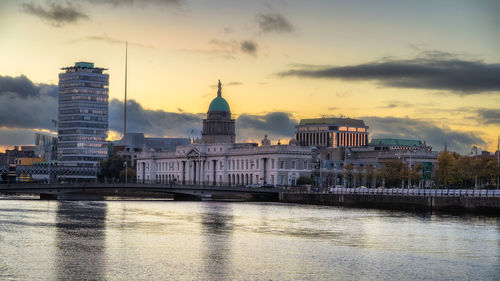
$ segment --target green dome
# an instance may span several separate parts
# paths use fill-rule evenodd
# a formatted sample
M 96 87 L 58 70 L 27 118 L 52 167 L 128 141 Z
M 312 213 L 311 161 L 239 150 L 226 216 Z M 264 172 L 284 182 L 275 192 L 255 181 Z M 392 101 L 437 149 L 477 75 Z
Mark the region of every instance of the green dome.
M 230 112 L 229 104 L 227 102 L 221 95 L 221 84 L 219 79 L 218 88 L 218 90 L 217 97 L 210 103 L 209 110 L 207 111 L 211 112 L 215 111 Z
M 208 112 L 217 111 L 221 111 L 230 112 L 230 109 L 228 104 L 226 100 L 220 96 L 217 96 L 210 104 Z

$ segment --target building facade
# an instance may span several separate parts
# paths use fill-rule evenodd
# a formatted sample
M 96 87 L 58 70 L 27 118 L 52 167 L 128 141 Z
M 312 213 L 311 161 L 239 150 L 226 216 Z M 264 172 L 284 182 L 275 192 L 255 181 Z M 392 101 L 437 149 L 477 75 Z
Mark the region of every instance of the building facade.
M 42 158 L 46 161 L 56 161 L 57 159 L 57 143 L 58 139 L 56 136 L 52 136 L 44 134 L 36 133 L 35 136 L 35 155 L 38 157 Z
M 107 157 L 107 145 L 106 141 L 108 126 L 108 96 L 109 75 L 103 72 L 108 69 L 95 67 L 93 63 L 83 62 L 77 62 L 74 66 L 62 68 L 64 72 L 59 74 L 58 124 L 58 150 L 60 165 L 68 166 L 89 167 L 97 167 L 98 162 Z
M 432 151 L 432 147 L 419 140 L 391 139 L 373 139 L 368 146 L 364 147 L 318 148 L 314 154 L 315 169 L 313 172 L 315 176 L 322 177 L 322 181 L 325 186 L 335 186 L 354 187 L 359 186 L 376 187 L 385 185 L 383 178 L 375 179 L 376 170 L 395 161 L 403 163 L 412 171 L 417 167 L 426 168 L 431 170 L 437 165 L 438 152 Z M 407 181 L 405 185 L 411 185 L 423 187 L 428 186 L 430 178 L 426 178 L 423 170 L 421 180 L 416 182 Z M 346 175 L 351 175 L 347 179 Z
M 368 145 L 368 126 L 366 126 L 363 120 L 352 119 L 348 118 L 316 118 L 312 119 L 302 119 L 296 127 L 295 138 L 300 146 L 330 147 L 334 148 L 341 147 L 358 147 Z
M 175 151 L 176 147 L 180 145 L 186 145 L 190 143 L 190 140 L 187 138 L 155 138 L 145 137 L 143 133 L 128 133 L 120 140 L 112 142 L 113 150 L 112 155 L 118 155 L 124 158 L 128 161 L 128 167 L 136 168 L 136 162 L 138 155 L 145 151 L 149 152 L 154 151 L 154 152 L 169 151 Z
M 243 186 L 252 184 L 261 185 L 267 184 L 278 185 L 295 185 L 297 179 L 301 176 L 311 176 L 311 147 L 296 146 L 294 140 L 288 145 L 271 145 L 266 135 L 260 146 L 256 143 L 235 143 L 235 121 L 231 117 L 229 106 L 221 94 L 221 85 L 219 80 L 217 97 L 211 102 L 206 118 L 203 122 L 202 139 L 192 144 L 177 146 L 174 152 L 142 152 L 137 159 L 137 181 L 142 182 L 174 183 L 204 185 Z

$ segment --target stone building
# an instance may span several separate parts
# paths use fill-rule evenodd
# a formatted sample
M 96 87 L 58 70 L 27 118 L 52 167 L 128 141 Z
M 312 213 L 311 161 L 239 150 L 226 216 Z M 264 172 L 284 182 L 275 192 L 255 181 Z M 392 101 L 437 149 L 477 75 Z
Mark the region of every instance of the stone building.
M 366 126 L 363 120 L 347 118 L 315 118 L 311 119 L 302 119 L 296 127 L 295 138 L 300 146 L 332 147 L 332 148 L 343 147 L 358 147 L 368 145 L 368 126 Z
M 432 147 L 419 140 L 389 139 L 372 139 L 368 146 L 364 147 L 338 148 L 318 148 L 314 154 L 314 158 L 315 168 L 313 172 L 314 175 L 322 178 L 322 182 L 327 186 L 339 186 L 352 187 L 361 186 L 374 187 L 384 185 L 384 183 L 373 178 L 375 171 L 391 161 L 400 161 L 410 168 L 414 168 L 417 164 L 426 166 L 432 168 L 437 162 L 438 152 L 432 151 Z M 348 180 L 344 179 L 347 172 L 358 175 Z M 411 183 L 408 184 L 423 184 L 423 182 Z
M 177 146 L 175 151 L 153 152 L 143 152 L 137 158 L 137 181 L 142 182 L 152 181 L 162 183 L 176 182 L 182 184 L 216 185 L 231 186 L 241 186 L 253 184 L 262 185 L 266 184 L 279 185 L 295 185 L 297 179 L 301 176 L 311 176 L 311 148 L 298 146 L 292 141 L 287 145 L 272 145 L 266 135 L 260 146 L 256 143 L 235 143 L 235 120 L 231 118 L 231 112 L 228 104 L 221 94 L 221 85 L 219 80 L 217 97 L 211 102 L 206 118 L 203 122 L 202 139 L 198 142 L 186 145 Z
M 231 118 L 231 114 L 230 110 L 229 105 L 226 100 L 222 96 L 221 83 L 219 79 L 218 85 L 218 89 L 217 96 L 211 103 L 208 110 L 206 119 L 203 119 L 202 142 L 205 143 L 235 143 L 235 120 Z

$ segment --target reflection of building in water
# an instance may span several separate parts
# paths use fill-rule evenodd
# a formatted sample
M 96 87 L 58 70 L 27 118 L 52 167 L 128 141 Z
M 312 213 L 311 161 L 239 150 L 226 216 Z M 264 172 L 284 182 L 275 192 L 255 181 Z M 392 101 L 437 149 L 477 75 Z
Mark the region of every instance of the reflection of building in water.
M 209 277 L 208 280 L 225 280 L 230 274 L 231 263 L 233 259 L 231 249 L 231 239 L 233 231 L 233 221 L 232 208 L 231 204 L 220 204 L 212 202 L 204 205 L 203 212 L 201 216 L 201 222 L 205 248 L 204 246 L 203 256 L 205 271 Z
M 295 185 L 296 180 L 301 176 L 309 176 L 311 171 L 311 147 L 297 146 L 294 140 L 290 141 L 289 145 L 272 145 L 266 135 L 260 147 L 257 143 L 235 143 L 235 120 L 231 118 L 231 112 L 228 104 L 222 96 L 220 82 L 217 96 L 211 103 L 207 113 L 207 117 L 203 122 L 202 138 L 191 144 L 177 146 L 175 152 L 145 152 L 139 155 L 137 161 L 137 181 L 154 181 L 164 183 L 175 181 L 181 183 L 238 186 L 253 184 Z
M 57 246 L 56 259 L 57 277 L 61 280 L 100 280 L 105 279 L 105 268 L 106 264 L 104 260 L 105 242 L 105 235 L 106 203 L 87 203 L 60 201 L 58 204 L 56 218 L 56 242 Z

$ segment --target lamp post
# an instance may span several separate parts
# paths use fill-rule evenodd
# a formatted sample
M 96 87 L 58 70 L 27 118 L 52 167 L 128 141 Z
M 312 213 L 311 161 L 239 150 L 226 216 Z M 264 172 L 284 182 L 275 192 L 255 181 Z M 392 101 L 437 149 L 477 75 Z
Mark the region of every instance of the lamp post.
M 497 173 L 497 190 L 500 189 L 500 136 L 498 136 L 497 147 L 497 164 L 498 168 Z
M 125 183 L 127 186 L 128 182 L 128 170 L 127 172 L 128 168 L 128 162 L 125 160 L 123 164 L 123 165 L 125 168 Z
M 412 164 L 411 161 L 412 163 L 411 155 L 412 151 L 407 152 L 409 153 L 409 157 L 408 170 L 408 189 L 412 188 L 411 187 L 411 181 L 412 171 L 411 173 L 412 168 Z
M 477 152 L 478 148 L 477 145 L 474 145 L 473 149 L 475 153 L 475 159 L 474 163 L 475 169 L 475 185 L 474 189 L 477 189 L 478 187 L 478 178 L 477 174 L 478 176 L 477 161 Z

